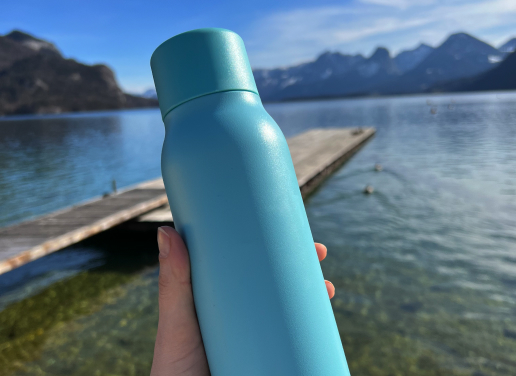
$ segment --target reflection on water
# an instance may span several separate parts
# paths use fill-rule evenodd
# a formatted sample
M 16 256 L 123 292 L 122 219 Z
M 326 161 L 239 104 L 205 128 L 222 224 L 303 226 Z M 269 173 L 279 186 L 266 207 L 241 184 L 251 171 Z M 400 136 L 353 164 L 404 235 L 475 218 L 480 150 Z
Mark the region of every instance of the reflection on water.
M 376 137 L 306 201 L 306 207 L 315 240 L 327 244 L 330 256 L 321 264 L 326 278 L 332 280 L 338 290 L 333 305 L 352 375 L 516 375 L 516 97 L 515 93 L 430 97 L 431 107 L 423 97 L 341 100 L 267 105 L 268 110 L 288 137 L 312 127 L 376 126 Z M 145 375 L 149 372 L 157 319 L 157 278 L 155 234 L 110 234 L 94 238 L 0 276 L 0 367 L 18 375 Z M 49 119 L 23 120 L 25 129 L 55 127 L 54 131 L 39 130 L 42 139 L 37 142 L 15 128 L 18 121 L 10 121 L 5 134 L 0 133 L 0 144 L 9 145 L 10 153 L 0 148 L 2 166 L 14 172 L 14 178 L 1 173 L 0 197 L 14 197 L 18 204 L 8 203 L 11 213 L 1 215 L 5 223 L 71 203 L 74 194 L 63 198 L 51 180 L 58 175 L 81 200 L 100 193 L 116 170 L 127 185 L 159 175 L 159 149 L 163 135 L 157 111 L 135 111 Z M 16 186 L 16 179 L 27 188 L 13 194 L 4 188 Z M 44 186 L 33 199 L 30 180 Z M 368 183 L 376 189 L 372 196 L 360 193 Z M 39 156 L 53 154 L 54 162 L 44 162 Z M 90 160 L 95 168 L 75 169 L 77 165 L 87 166 Z M 374 163 L 382 163 L 383 172 L 374 171 Z M 26 156 L 21 145 L 32 145 Z M 45 196 L 48 203 L 33 208 Z M 101 145 L 93 152 L 86 145 Z M 110 158 L 123 157 L 109 166 Z
M 160 156 L 164 130 L 158 109 L 147 110 L 77 114 L 52 117 L 32 117 L 8 118 L 0 121 L 0 226 L 59 209 L 111 191 L 112 181 L 116 179 L 118 187 L 124 187 L 148 179 L 160 176 Z

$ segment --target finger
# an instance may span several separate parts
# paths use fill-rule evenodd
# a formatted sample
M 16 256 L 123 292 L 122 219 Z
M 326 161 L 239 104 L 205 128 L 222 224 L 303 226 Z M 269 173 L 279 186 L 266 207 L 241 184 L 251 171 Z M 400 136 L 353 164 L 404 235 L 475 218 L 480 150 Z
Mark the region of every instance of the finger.
M 335 288 L 333 284 L 329 281 L 325 280 L 325 282 L 329 298 L 332 299 L 334 297 L 335 293 Z
M 324 245 L 320 243 L 314 243 L 318 255 L 319 261 L 321 261 L 325 259 L 327 255 L 327 247 Z
M 158 229 L 158 240 L 160 269 L 159 276 L 159 290 L 160 296 L 167 297 L 172 296 L 176 297 L 179 292 L 191 294 L 190 271 L 190 265 L 188 252 L 182 239 L 175 229 L 171 227 L 165 226 Z
M 209 375 L 209 370 L 203 345 L 195 309 L 190 278 L 190 264 L 188 251 L 180 235 L 172 227 L 159 227 L 158 232 L 159 261 L 160 265 L 159 276 L 159 317 L 151 376 L 172 375 Z

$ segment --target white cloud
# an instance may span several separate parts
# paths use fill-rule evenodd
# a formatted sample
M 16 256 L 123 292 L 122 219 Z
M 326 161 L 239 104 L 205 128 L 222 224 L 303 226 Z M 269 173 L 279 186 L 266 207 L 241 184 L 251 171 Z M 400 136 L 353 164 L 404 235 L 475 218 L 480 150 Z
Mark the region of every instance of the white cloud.
M 364 38 L 382 33 L 398 31 L 424 25 L 433 21 L 427 18 L 418 18 L 406 20 L 401 20 L 394 18 L 380 18 L 372 21 L 372 25 L 355 29 L 345 29 L 341 31 L 336 31 L 335 34 L 338 38 L 339 43 L 359 40 Z
M 436 2 L 436 0 L 416 0 L 418 1 L 410 0 L 361 0 L 361 2 L 371 4 L 386 6 L 402 9 L 406 9 L 410 7 L 419 6 L 423 6 L 432 4 Z
M 418 42 L 425 42 L 432 45 L 440 44 L 448 34 L 459 31 L 465 31 L 494 44 L 516 34 L 516 0 L 481 0 L 477 1 L 455 0 L 423 0 L 419 1 L 399 0 L 361 0 L 345 6 L 306 8 L 271 14 L 257 21 L 251 28 L 249 37 L 245 38 L 252 64 L 256 67 L 267 67 L 287 65 L 313 59 L 315 55 L 324 50 L 339 50 L 343 52 L 370 54 L 375 47 L 382 45 L 395 52 L 415 46 Z

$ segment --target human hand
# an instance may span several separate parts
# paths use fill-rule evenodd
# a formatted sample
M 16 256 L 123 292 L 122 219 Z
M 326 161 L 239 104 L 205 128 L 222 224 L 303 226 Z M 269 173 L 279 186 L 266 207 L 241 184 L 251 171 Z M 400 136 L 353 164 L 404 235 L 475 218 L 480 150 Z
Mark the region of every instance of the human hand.
M 190 277 L 190 264 L 188 252 L 184 243 L 177 231 L 170 227 L 165 226 L 158 229 L 159 260 L 160 264 L 159 279 L 159 320 L 152 367 L 150 376 L 201 376 L 210 375 L 208 364 L 202 340 L 195 310 Z M 319 243 L 314 243 L 320 262 L 327 256 L 327 248 Z M 330 300 L 335 295 L 335 288 L 331 282 L 325 281 Z

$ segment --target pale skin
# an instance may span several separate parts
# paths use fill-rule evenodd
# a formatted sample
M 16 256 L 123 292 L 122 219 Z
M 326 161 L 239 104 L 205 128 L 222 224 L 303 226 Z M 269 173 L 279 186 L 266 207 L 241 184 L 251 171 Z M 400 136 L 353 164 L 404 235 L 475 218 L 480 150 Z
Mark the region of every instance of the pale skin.
M 180 235 L 172 227 L 159 227 L 158 232 L 159 260 L 160 264 L 159 281 L 159 320 L 152 367 L 150 376 L 203 376 L 210 375 L 209 369 L 195 310 L 190 277 L 190 264 L 188 252 Z M 327 248 L 319 243 L 315 243 L 315 247 L 319 260 L 321 261 L 327 256 Z M 331 282 L 325 281 L 330 300 L 335 295 L 335 288 Z

